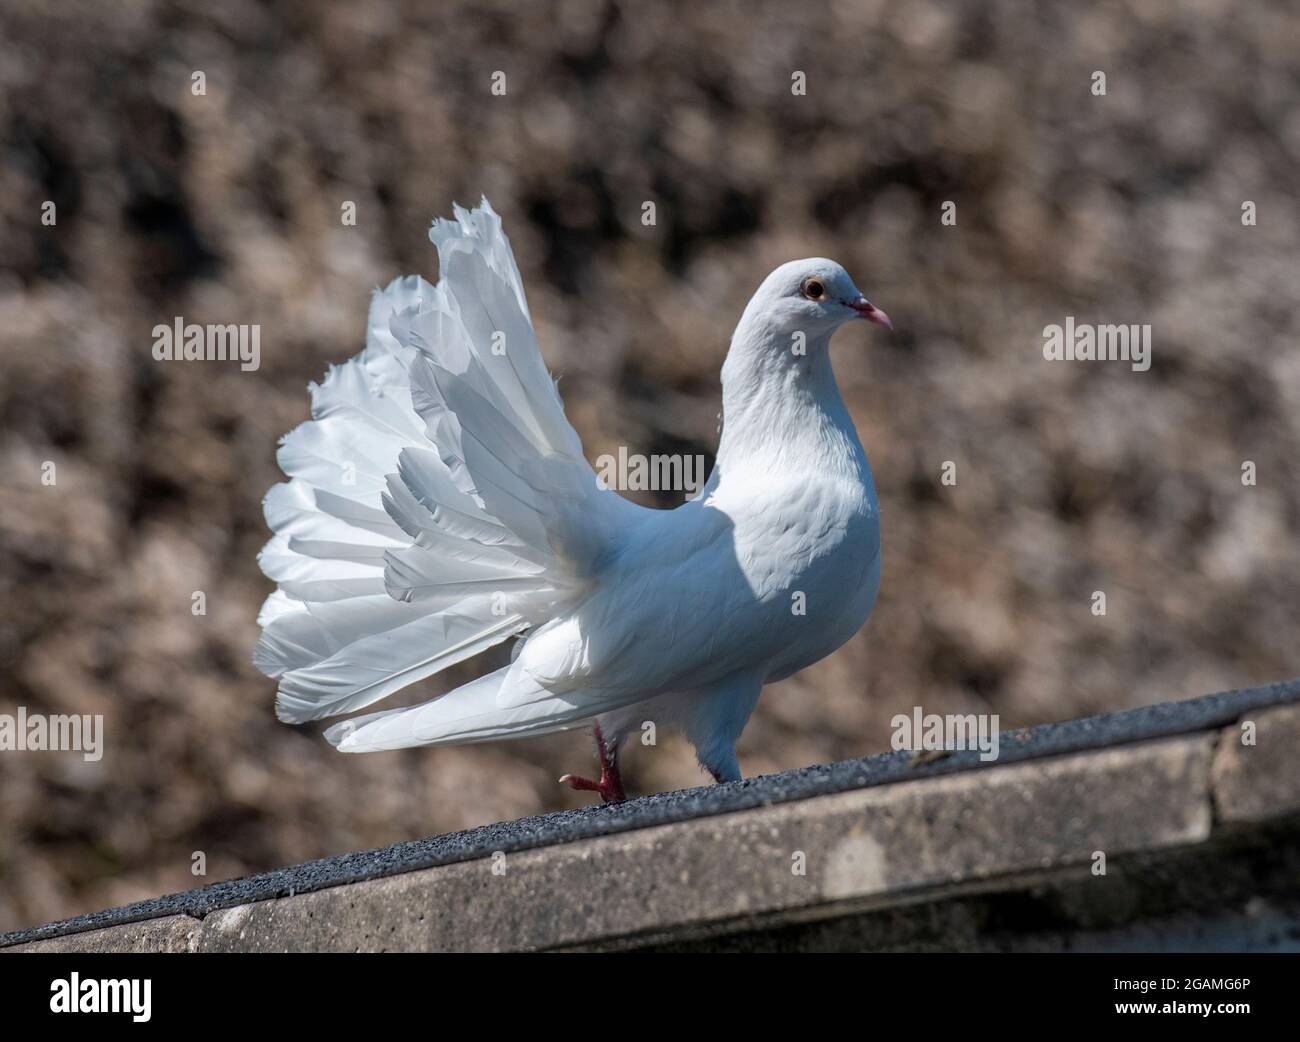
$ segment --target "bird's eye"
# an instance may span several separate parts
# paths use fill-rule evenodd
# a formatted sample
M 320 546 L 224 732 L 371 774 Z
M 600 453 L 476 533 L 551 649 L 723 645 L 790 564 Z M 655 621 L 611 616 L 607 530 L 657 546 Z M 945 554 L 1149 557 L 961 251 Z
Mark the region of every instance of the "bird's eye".
M 810 300 L 819 301 L 824 299 L 826 295 L 826 288 L 824 283 L 818 278 L 807 278 L 803 283 L 801 287 L 801 291 L 804 296 Z

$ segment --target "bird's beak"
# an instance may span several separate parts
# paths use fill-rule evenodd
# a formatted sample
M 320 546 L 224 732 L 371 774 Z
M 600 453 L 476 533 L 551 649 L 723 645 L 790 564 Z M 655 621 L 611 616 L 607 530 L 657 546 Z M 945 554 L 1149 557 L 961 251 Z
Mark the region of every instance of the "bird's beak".
M 848 306 L 855 310 L 861 318 L 881 324 L 892 331 L 892 322 L 884 311 L 876 307 L 863 296 L 859 296 L 856 300 L 848 301 Z

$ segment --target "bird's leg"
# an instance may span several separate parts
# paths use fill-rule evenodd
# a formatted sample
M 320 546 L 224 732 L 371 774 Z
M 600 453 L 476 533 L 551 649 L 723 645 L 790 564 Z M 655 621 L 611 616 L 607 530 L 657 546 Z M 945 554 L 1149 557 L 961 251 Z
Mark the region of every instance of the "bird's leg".
M 617 761 L 617 749 L 611 754 L 607 748 L 599 723 L 594 723 L 593 728 L 601 770 L 599 780 L 595 781 L 571 774 L 565 774 L 558 780 L 576 790 L 598 792 L 605 803 L 624 801 L 626 798 Z

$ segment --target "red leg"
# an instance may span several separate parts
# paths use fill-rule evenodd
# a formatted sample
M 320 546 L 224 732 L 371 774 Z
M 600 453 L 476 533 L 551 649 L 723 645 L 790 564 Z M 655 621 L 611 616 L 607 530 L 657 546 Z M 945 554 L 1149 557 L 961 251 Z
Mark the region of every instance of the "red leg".
M 617 761 L 617 754 L 611 756 L 608 752 L 599 723 L 594 723 L 593 728 L 601 770 L 599 780 L 595 781 L 571 774 L 565 774 L 558 780 L 576 790 L 599 792 L 603 802 L 623 802 L 626 798 Z

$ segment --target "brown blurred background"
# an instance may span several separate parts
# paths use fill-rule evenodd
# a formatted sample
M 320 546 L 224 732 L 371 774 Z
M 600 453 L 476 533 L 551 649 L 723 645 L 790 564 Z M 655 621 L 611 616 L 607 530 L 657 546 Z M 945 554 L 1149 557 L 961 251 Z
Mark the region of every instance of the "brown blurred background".
M 894 712 L 998 712 L 1004 728 L 1205 693 L 1300 674 L 1300 359 L 1295 302 L 1300 221 L 1300 12 L 1290 0 L 958 5 L 925 0 L 818 3 L 307 4 L 5 0 L 0 30 L 0 711 L 104 713 L 107 751 L 98 764 L 71 753 L 0 753 L 0 930 L 321 856 L 585 802 L 553 779 L 592 764 L 584 734 L 492 746 L 340 757 L 316 733 L 275 722 L 272 684 L 250 667 L 258 605 L 271 588 L 256 566 L 277 438 L 307 417 L 306 382 L 360 349 L 370 289 L 406 272 L 437 275 L 427 222 L 485 193 L 506 220 L 547 359 L 588 452 L 713 452 L 720 369 L 733 322 L 768 269 L 795 256 L 832 255 L 895 320 L 896 334 L 855 326 L 836 338 L 835 365 L 877 476 L 884 532 L 883 593 L 870 623 L 842 652 L 767 692 L 739 748 L 747 775 L 885 750 Z M 1154 365 L 1045 363 L 1041 329 L 1069 314 L 1081 322 L 1153 324 Z M 154 362 L 150 329 L 178 314 L 193 322 L 260 323 L 263 365 Z M 642 792 L 705 782 L 682 742 L 630 750 L 629 786 Z M 412 701 L 476 674 L 480 661 L 406 692 Z M 1090 613 L 1092 591 L 1107 592 L 1108 615 Z M 207 853 L 207 878 L 189 874 L 196 850 Z M 44 460 L 57 463 L 57 486 L 40 485 Z M 1242 226 L 1242 201 L 1257 204 L 1258 226 Z M 939 223 L 946 200 L 957 202 L 957 227 Z M 1257 463 L 1258 486 L 1242 486 L 1244 460 Z M 43 201 L 56 202 L 57 226 L 40 224 Z M 657 202 L 657 226 L 640 224 L 645 200 Z M 940 484 L 944 460 L 957 464 L 957 486 Z M 195 590 L 207 593 L 207 616 L 189 612 Z M 1107 73 L 1107 96 L 1090 93 L 1095 70 Z M 206 97 L 190 93 L 193 71 L 206 73 Z M 792 95 L 792 72 L 806 73 L 807 96 Z M 507 73 L 505 97 L 490 93 L 495 70 Z M 357 203 L 356 227 L 339 221 L 347 200 Z

